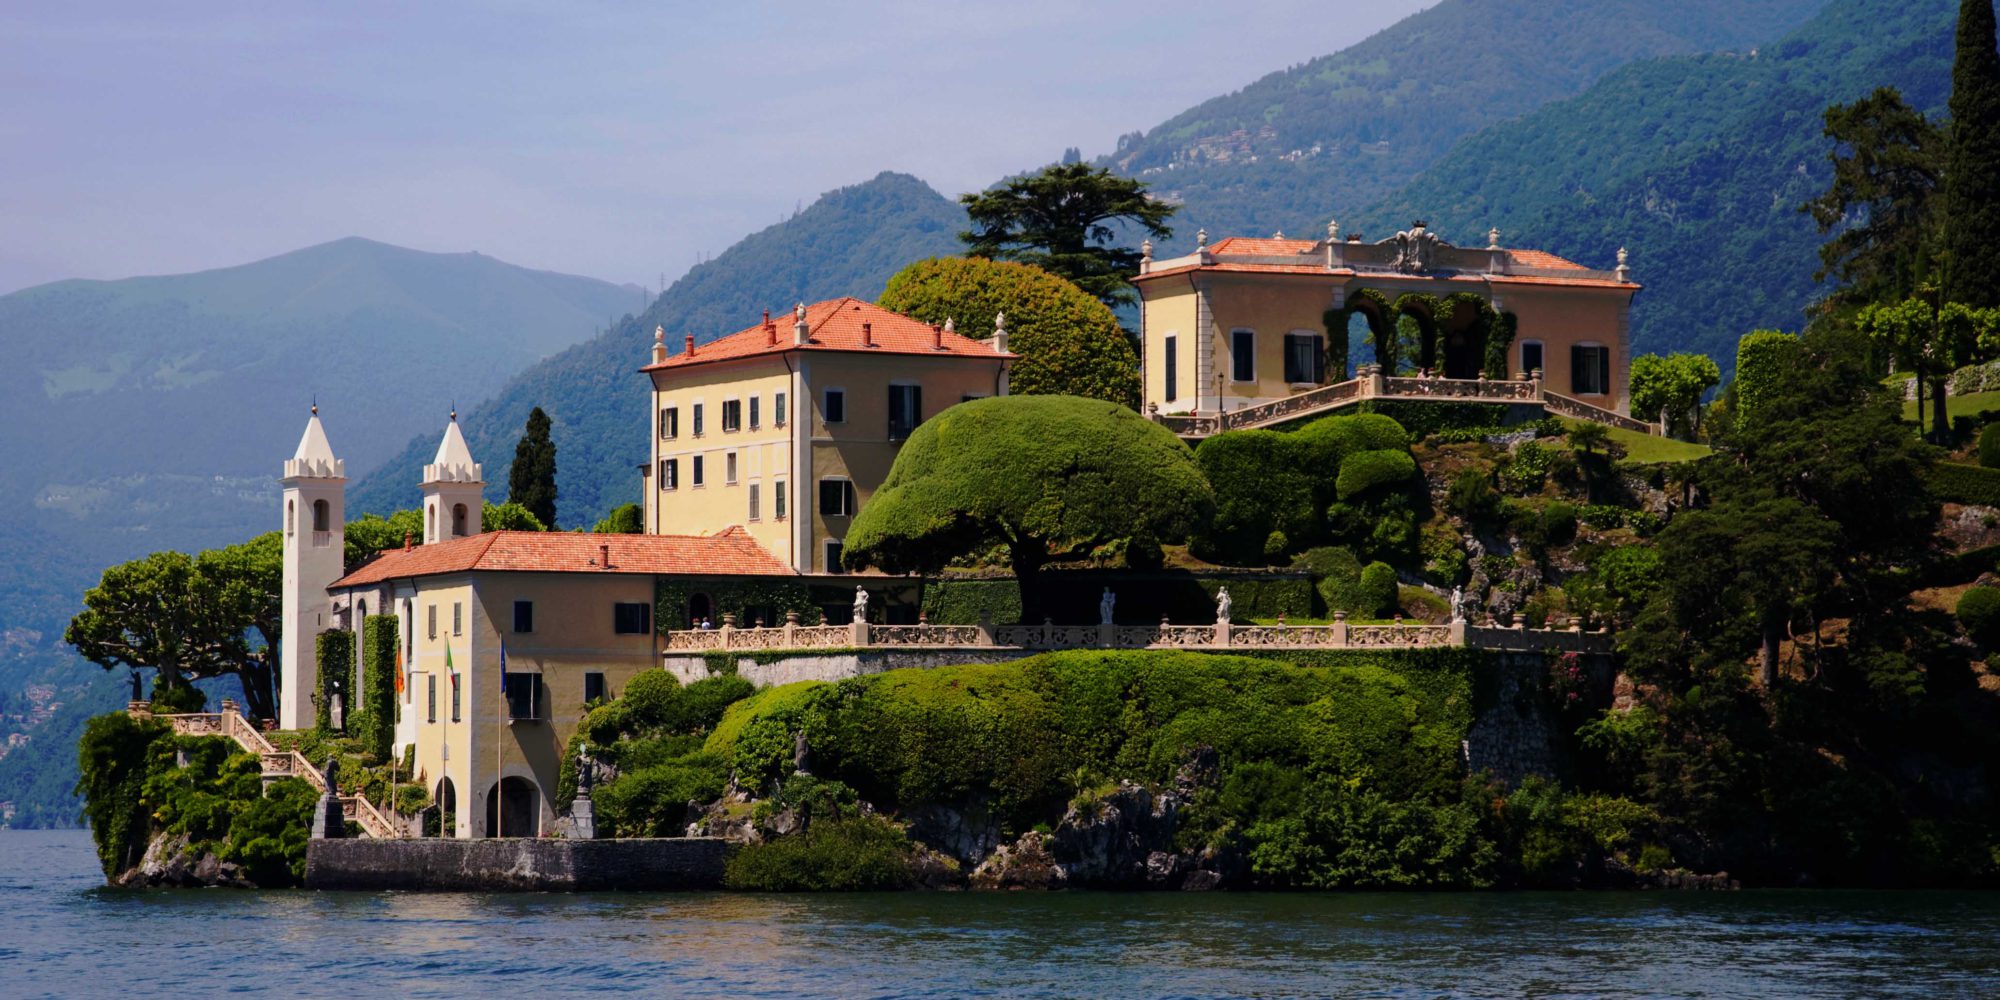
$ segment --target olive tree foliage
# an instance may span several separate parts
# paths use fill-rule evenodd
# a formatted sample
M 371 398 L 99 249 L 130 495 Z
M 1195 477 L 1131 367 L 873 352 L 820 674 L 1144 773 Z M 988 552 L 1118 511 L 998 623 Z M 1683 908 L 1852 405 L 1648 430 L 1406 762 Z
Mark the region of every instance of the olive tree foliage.
M 845 563 L 854 569 L 872 565 L 890 572 L 937 572 L 956 557 L 1004 545 L 1019 584 L 1024 620 L 1040 620 L 1039 573 L 1050 560 L 1122 538 L 1178 542 L 1205 521 L 1214 509 L 1213 495 L 1189 448 L 1171 433 L 1122 406 L 1080 397 L 998 397 L 961 403 L 922 425 L 904 444 L 885 481 L 855 517 L 846 538 Z
M 1648 418 L 1659 417 L 1670 436 L 1691 437 L 1699 427 L 1701 395 L 1721 382 L 1720 368 L 1705 354 L 1679 352 L 1665 356 L 1646 354 L 1633 359 L 1629 370 L 1632 410 Z
M 1072 283 L 1034 266 L 976 258 L 929 258 L 908 265 L 889 280 L 878 305 L 936 325 L 951 320 L 959 333 L 978 339 L 992 336 L 996 316 L 1004 313 L 1009 350 L 1021 356 L 1010 371 L 1010 392 L 1019 395 L 1066 395 L 1090 397 L 1138 408 L 1140 392 L 1138 359 L 1111 310 Z
M 276 530 L 237 545 L 190 555 L 172 551 L 159 552 L 106 569 L 98 585 L 84 593 L 84 609 L 73 617 L 63 636 L 85 658 L 105 668 L 152 669 L 157 672 L 156 690 L 178 688 L 193 680 L 228 675 L 240 678 L 247 712 L 256 719 L 275 716 L 275 679 L 281 623 L 282 538 Z

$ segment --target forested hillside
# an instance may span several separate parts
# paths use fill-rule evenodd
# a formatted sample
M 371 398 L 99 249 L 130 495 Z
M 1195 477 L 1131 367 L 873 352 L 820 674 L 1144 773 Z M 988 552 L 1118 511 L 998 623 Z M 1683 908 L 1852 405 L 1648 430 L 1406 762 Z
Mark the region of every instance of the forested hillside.
M 1145 132 L 1128 134 L 1104 163 L 1152 182 L 1159 194 L 1186 203 L 1173 248 L 1190 247 L 1198 226 L 1214 234 L 1305 233 L 1322 224 L 1329 213 L 1353 213 L 1411 180 L 1469 134 L 1582 91 L 1605 73 L 1636 59 L 1752 47 L 1781 36 L 1818 11 L 1825 0 L 1694 0 L 1670 5 L 1637 0 L 1548 0 L 1527 4 L 1480 0 L 1445 0 L 1347 49 L 1264 77 L 1239 91 L 1209 100 Z
M 550 414 L 558 452 L 558 516 L 560 527 L 589 526 L 615 505 L 637 501 L 637 467 L 646 460 L 647 382 L 635 370 L 648 361 L 654 329 L 664 327 L 670 348 L 677 351 L 687 333 L 704 342 L 753 324 L 766 308 L 780 314 L 795 304 L 846 295 L 875 298 L 893 273 L 911 260 L 956 251 L 964 217 L 956 205 L 912 176 L 886 172 L 865 183 L 829 192 L 795 217 L 750 236 L 675 282 L 643 315 L 623 321 L 610 332 L 527 368 L 489 401 L 462 415 L 462 425 L 490 483 L 488 499 L 501 500 L 507 468 L 529 411 L 539 404 Z M 349 512 L 393 510 L 414 505 L 420 468 L 436 448 L 436 434 L 427 431 L 350 492 Z
M 1352 223 L 1382 233 L 1422 216 L 1447 237 L 1466 241 L 1496 225 L 1509 245 L 1537 247 L 1605 267 L 1622 245 L 1631 249 L 1635 279 L 1647 285 L 1634 309 L 1635 348 L 1646 351 L 1695 350 L 1709 354 L 1728 371 L 1738 336 L 1756 328 L 1801 326 L 1803 307 L 1823 290 L 1812 281 L 1821 234 L 1797 207 L 1825 189 L 1830 172 L 1820 113 L 1830 104 L 1855 100 L 1882 86 L 1898 87 L 1913 106 L 1938 115 L 1948 95 L 1956 7 L 1950 0 L 1832 0 L 1815 20 L 1755 53 L 1653 59 L 1618 70 L 1577 97 L 1484 131 L 1462 144 L 1417 180 Z

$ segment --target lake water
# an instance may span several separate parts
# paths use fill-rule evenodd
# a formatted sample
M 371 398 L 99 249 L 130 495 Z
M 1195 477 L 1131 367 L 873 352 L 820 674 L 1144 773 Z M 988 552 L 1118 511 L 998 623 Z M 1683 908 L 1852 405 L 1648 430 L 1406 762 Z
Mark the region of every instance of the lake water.
M 94 996 L 531 997 L 592 991 L 694 997 L 1436 997 L 1993 997 L 2000 994 L 2000 894 L 1827 892 L 1482 894 L 893 894 L 844 896 L 670 895 L 461 895 L 208 891 L 129 892 L 103 889 L 87 833 L 0 832 L 0 996 Z

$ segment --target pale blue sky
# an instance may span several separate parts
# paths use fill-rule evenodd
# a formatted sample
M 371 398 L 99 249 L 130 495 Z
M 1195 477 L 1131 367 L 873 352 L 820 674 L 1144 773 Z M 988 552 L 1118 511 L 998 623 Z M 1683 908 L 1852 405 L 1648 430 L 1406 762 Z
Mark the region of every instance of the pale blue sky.
M 84 3 L 11 0 L 0 13 L 0 294 L 56 278 L 180 272 L 243 262 L 351 234 L 436 251 L 478 250 L 511 262 L 654 287 L 827 190 L 891 169 L 914 173 L 948 195 L 977 188 L 1010 171 L 1050 161 L 1071 145 L 1092 156 L 1109 151 L 1120 133 L 1149 128 L 1186 107 L 1312 57 L 1336 51 L 1429 4 L 1433 0 L 1256 0 L 1150 3 L 1013 0 L 1003 3 L 764 4 L 460 3 Z

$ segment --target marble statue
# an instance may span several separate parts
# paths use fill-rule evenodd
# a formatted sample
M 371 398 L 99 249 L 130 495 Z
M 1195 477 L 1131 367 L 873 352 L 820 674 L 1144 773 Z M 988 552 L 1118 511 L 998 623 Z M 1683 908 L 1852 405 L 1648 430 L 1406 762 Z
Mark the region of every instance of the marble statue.
M 1452 623 L 1464 622 L 1464 597 L 1462 587 L 1454 587 L 1451 595 Z
M 853 620 L 858 623 L 865 623 L 867 619 L 869 596 L 868 592 L 862 587 L 857 586 L 853 606 Z
M 1221 624 L 1231 622 L 1232 600 L 1226 587 L 1222 587 L 1218 589 L 1217 602 L 1217 622 Z
M 589 753 L 587 740 L 579 740 L 577 767 L 577 785 L 578 795 L 587 797 L 594 781 L 595 764 Z
M 1115 593 L 1107 586 L 1103 591 L 1100 601 L 1100 620 L 1102 625 L 1112 625 L 1116 600 Z
M 795 733 L 793 760 L 796 774 L 810 774 L 810 752 L 805 731 L 801 729 Z

